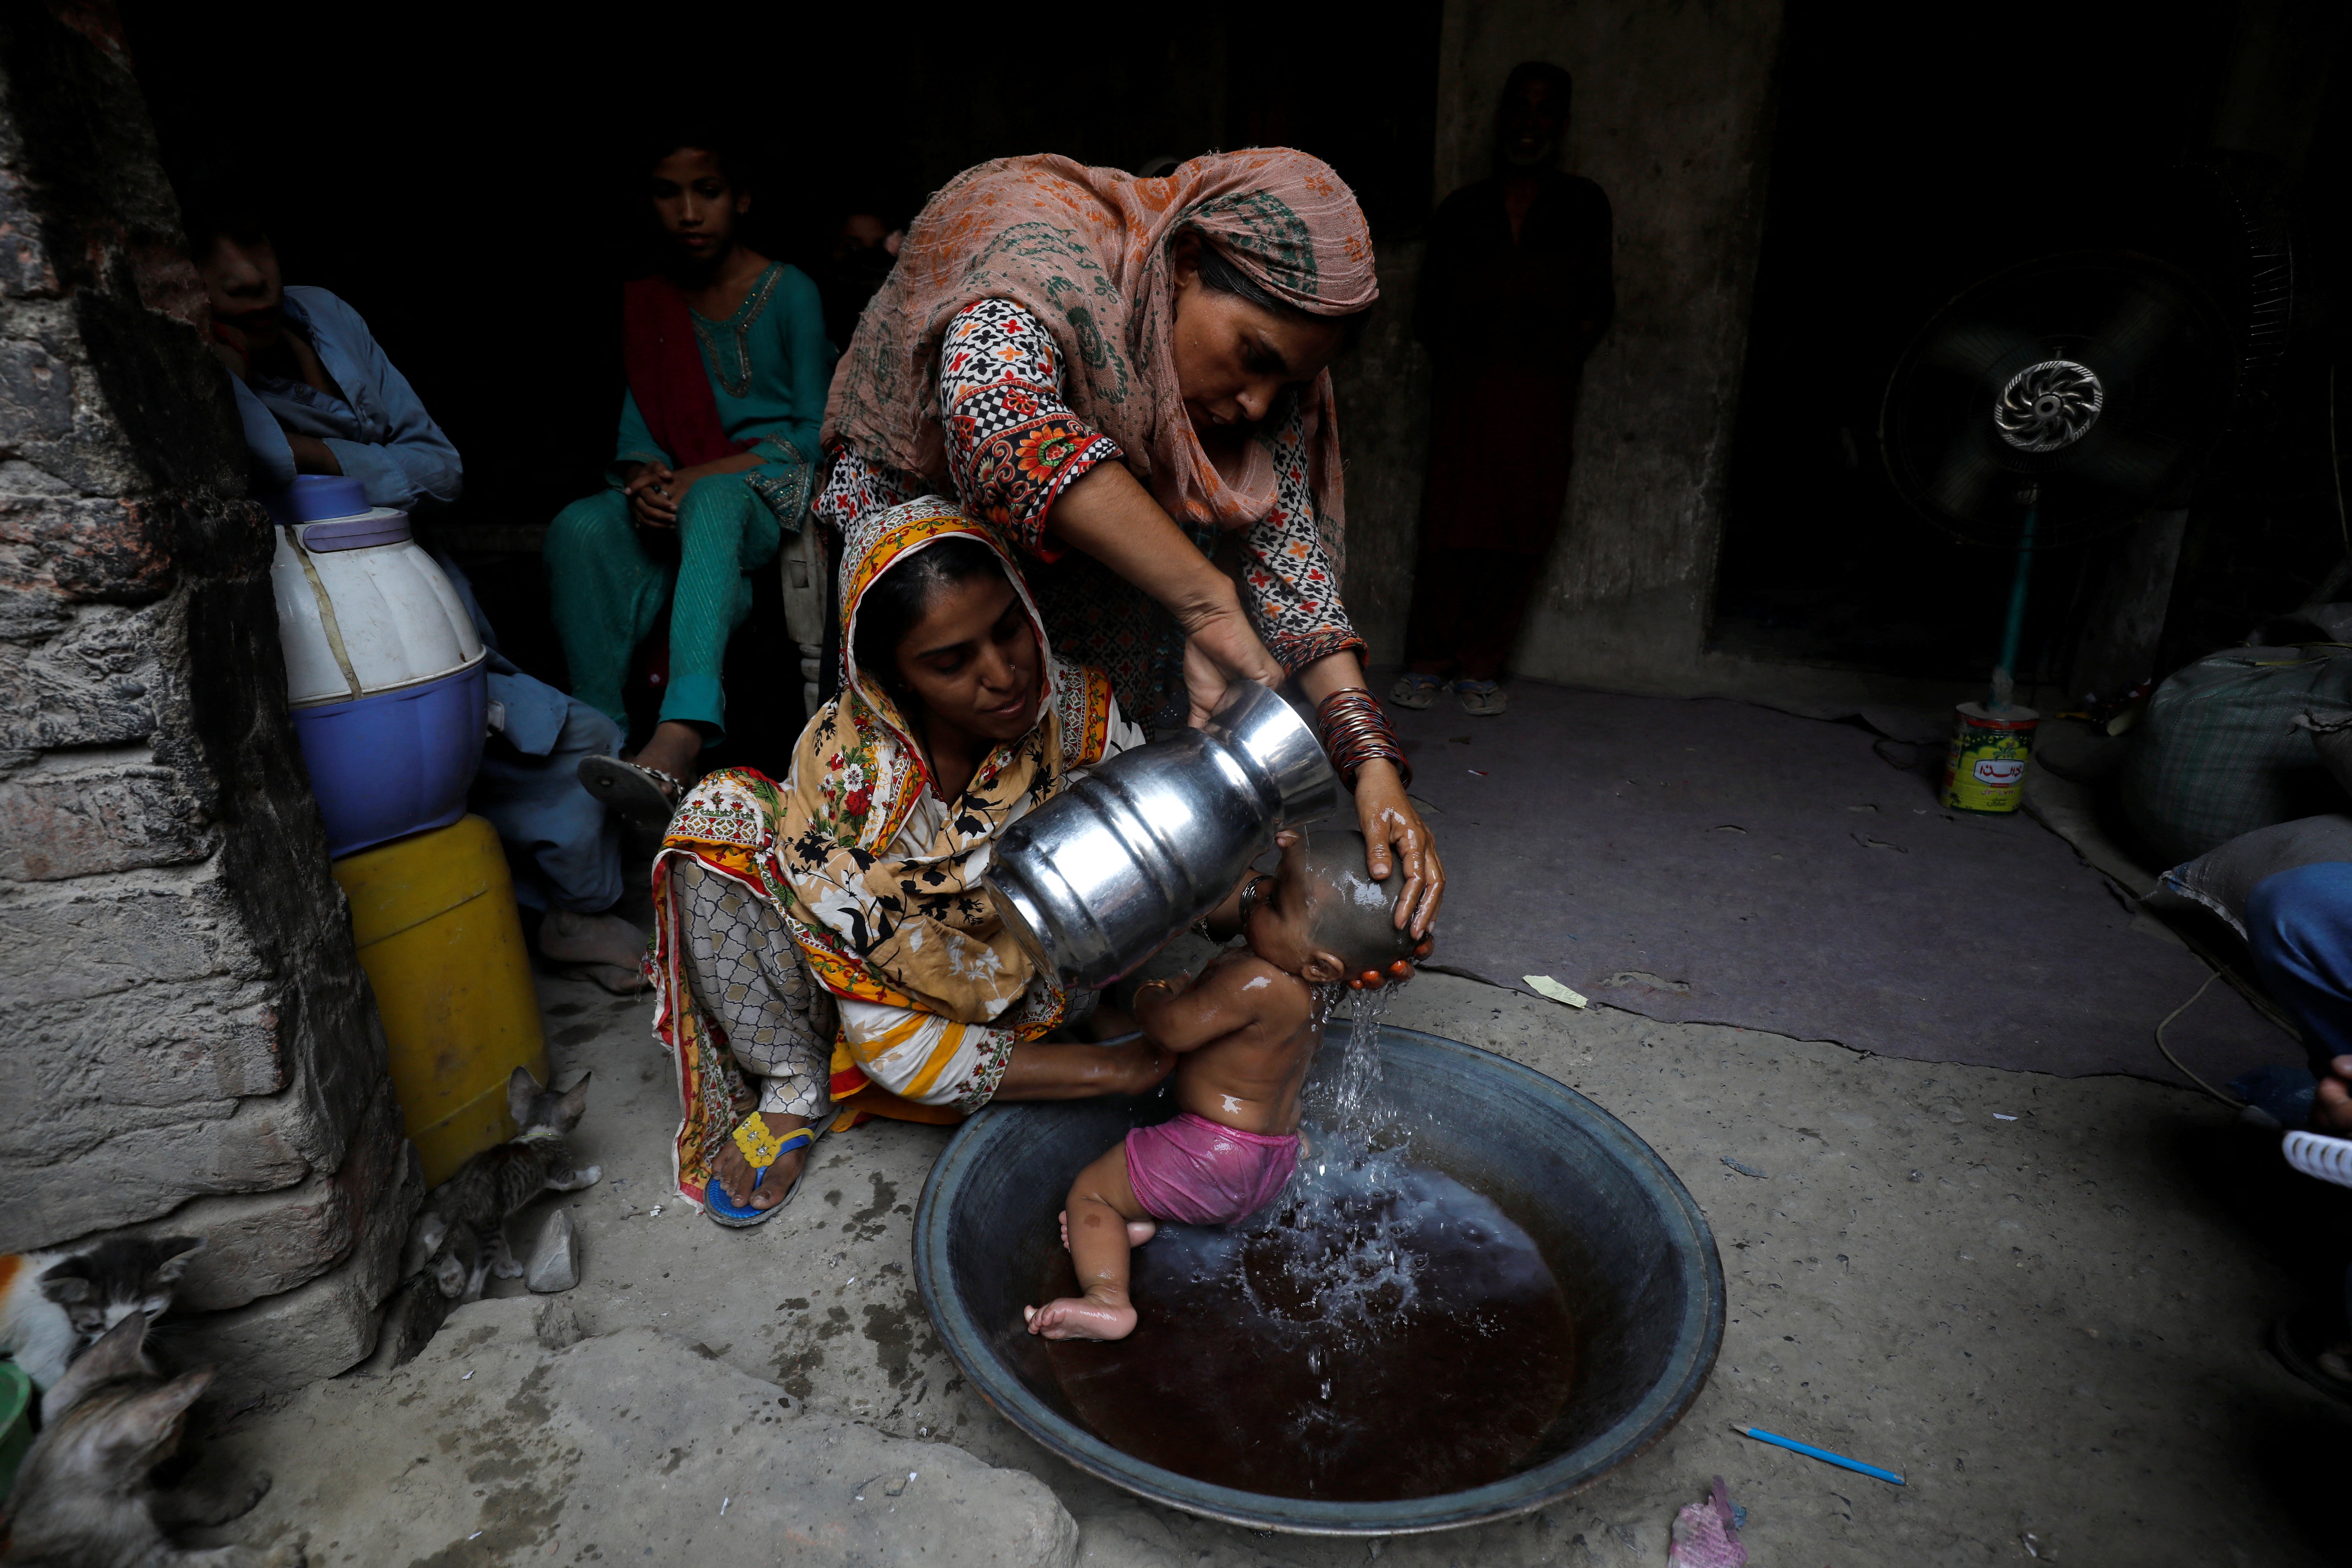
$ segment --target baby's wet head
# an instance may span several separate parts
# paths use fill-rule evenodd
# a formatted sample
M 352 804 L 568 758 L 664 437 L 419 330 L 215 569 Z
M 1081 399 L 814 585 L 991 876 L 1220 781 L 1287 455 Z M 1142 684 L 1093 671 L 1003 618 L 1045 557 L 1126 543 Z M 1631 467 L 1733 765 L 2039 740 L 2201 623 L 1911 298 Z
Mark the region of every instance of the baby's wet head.
M 1412 958 L 1417 938 L 1394 924 L 1396 889 L 1402 886 L 1402 878 L 1393 870 L 1387 883 L 1374 880 L 1366 870 L 1367 843 L 1361 832 L 1318 830 L 1303 847 L 1310 942 L 1344 961 L 1349 975 L 1369 971 L 1386 973 L 1397 960 Z

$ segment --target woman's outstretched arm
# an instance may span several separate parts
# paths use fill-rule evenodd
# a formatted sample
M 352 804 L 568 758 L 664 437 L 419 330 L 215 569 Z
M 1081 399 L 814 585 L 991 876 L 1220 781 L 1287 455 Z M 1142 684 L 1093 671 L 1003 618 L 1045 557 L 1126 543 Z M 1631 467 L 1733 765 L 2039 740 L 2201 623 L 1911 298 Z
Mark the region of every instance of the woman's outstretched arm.
M 1098 463 L 1065 489 L 1046 518 L 1047 530 L 1062 541 L 1093 557 L 1168 609 L 1187 635 L 1184 672 L 1193 726 L 1204 722 L 1234 679 L 1255 679 L 1277 689 L 1288 679 L 1251 626 L 1233 582 L 1207 559 L 1122 464 Z

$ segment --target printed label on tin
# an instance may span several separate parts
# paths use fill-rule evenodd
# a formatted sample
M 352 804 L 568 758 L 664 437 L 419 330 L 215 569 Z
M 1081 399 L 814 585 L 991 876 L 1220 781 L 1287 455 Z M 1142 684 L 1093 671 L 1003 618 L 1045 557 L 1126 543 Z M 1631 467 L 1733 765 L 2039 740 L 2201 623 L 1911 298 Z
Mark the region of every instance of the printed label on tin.
M 1972 771 L 1975 778 L 1988 786 L 2003 787 L 2018 784 L 2026 771 L 2026 762 L 2021 758 L 1984 757 L 1975 762 Z

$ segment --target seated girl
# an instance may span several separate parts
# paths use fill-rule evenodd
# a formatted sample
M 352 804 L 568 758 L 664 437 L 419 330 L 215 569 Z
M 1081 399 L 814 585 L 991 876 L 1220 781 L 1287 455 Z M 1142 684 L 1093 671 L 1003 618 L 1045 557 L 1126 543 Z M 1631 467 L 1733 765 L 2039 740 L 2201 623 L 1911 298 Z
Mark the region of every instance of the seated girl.
M 846 535 L 839 574 L 845 691 L 809 721 L 782 785 L 750 769 L 714 773 L 689 793 L 671 823 L 655 873 L 656 1030 L 676 1058 L 684 1115 L 676 1148 L 678 1189 L 723 1226 L 758 1224 L 790 1197 L 817 1137 L 858 1112 L 952 1122 L 993 1100 L 1047 1100 L 1148 1091 L 1168 1075 L 1173 1057 L 1149 1043 L 1107 1047 L 1046 1038 L 1091 1018 L 1094 993 L 1066 995 L 1035 969 L 1000 920 L 982 879 L 999 834 L 1061 788 L 1069 773 L 1140 742 L 1100 671 L 1055 658 L 1018 570 L 991 531 L 934 496 L 859 518 Z
M 651 201 L 669 249 L 667 273 L 635 280 L 624 289 L 624 357 L 627 381 L 608 489 L 563 509 L 543 545 L 554 618 L 576 695 L 626 728 L 623 689 L 633 652 L 669 608 L 669 668 L 656 729 L 633 758 L 591 757 L 580 765 L 581 782 L 626 817 L 657 826 L 667 818 L 701 750 L 725 731 L 721 672 L 726 643 L 752 604 L 749 573 L 774 560 L 783 533 L 803 528 L 832 363 L 816 288 L 805 275 L 740 243 L 736 227 L 753 199 L 720 137 L 698 132 L 658 140 L 647 163 Z

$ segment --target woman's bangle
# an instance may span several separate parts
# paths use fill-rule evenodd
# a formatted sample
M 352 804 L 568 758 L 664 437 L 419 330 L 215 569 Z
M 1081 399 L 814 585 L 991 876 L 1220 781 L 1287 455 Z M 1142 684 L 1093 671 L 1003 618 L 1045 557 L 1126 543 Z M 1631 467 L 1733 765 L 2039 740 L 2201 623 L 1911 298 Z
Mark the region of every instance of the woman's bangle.
M 1384 759 L 1396 766 L 1403 784 L 1409 787 L 1413 774 L 1401 744 L 1376 697 L 1364 688 L 1345 688 L 1328 694 L 1317 708 L 1317 717 L 1323 742 L 1334 767 L 1349 790 L 1354 790 L 1363 763 Z
M 1260 873 L 1244 885 L 1238 902 L 1237 934 L 1246 935 L 1251 914 L 1265 884 L 1275 881 L 1275 878 Z M 1232 940 L 1217 938 L 1210 927 L 1210 916 L 1204 913 L 1192 927 L 1192 931 L 1205 940 L 1215 942 Z

